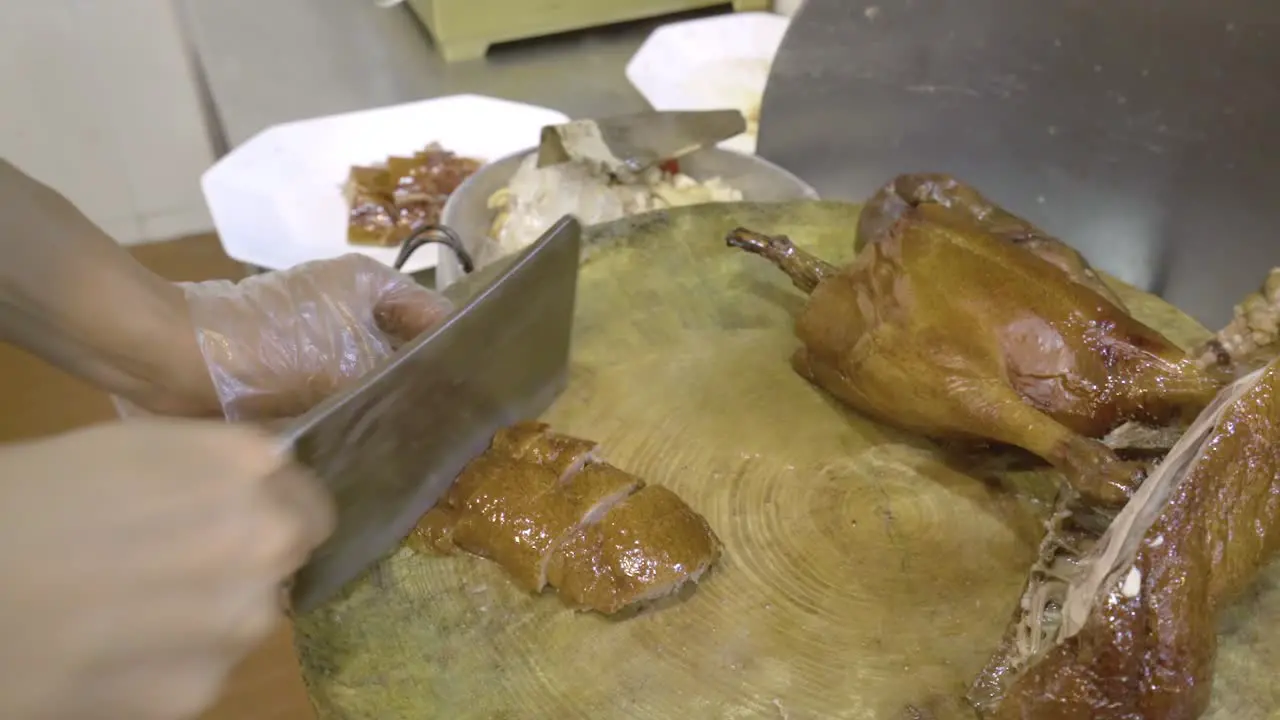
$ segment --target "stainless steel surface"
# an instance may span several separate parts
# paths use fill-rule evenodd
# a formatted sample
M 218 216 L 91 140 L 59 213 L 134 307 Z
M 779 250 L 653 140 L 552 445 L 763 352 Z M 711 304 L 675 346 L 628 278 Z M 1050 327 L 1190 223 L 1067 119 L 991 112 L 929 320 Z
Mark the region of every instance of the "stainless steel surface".
M 1094 264 L 1142 288 L 1157 292 L 1213 327 L 1229 318 L 1231 305 L 1263 280 L 1267 268 L 1280 263 L 1280 241 L 1275 238 L 1280 208 L 1270 194 L 1278 169 L 1268 150 L 1280 110 L 1280 13 L 1264 0 L 1144 2 L 1140 0 L 972 0 L 940 3 L 915 0 L 808 0 L 795 17 L 774 64 L 762 106 L 759 153 L 805 177 L 827 198 L 864 199 L 891 177 L 902 172 L 941 171 L 960 176 L 997 201 L 1077 246 Z
M 665 160 L 682 157 L 699 149 L 742 134 L 747 130 L 746 116 L 737 110 L 706 110 L 702 111 L 649 111 L 609 117 L 577 120 L 543 128 L 538 149 L 538 168 L 578 160 L 596 163 L 612 172 L 641 172 Z
M 267 127 L 282 122 L 457 93 L 472 92 L 552 107 L 578 118 L 649 110 L 648 103 L 624 80 L 624 65 L 654 27 L 677 18 L 717 14 L 726 10 L 703 11 L 493 47 L 485 60 L 445 65 L 412 12 L 405 5 L 383 9 L 366 0 L 179 0 L 210 103 L 213 121 L 220 126 L 228 146 L 235 146 Z
M 575 220 L 565 217 L 439 326 L 398 353 L 391 363 L 304 415 L 283 434 L 299 461 L 313 469 L 336 498 L 338 528 L 295 577 L 291 591 L 294 610 L 302 614 L 324 602 L 392 548 L 447 489 L 465 464 L 485 449 L 495 432 L 503 426 L 542 414 L 566 384 L 582 230 Z
M 718 177 L 742 191 L 746 201 L 771 202 L 818 198 L 816 191 L 804 181 L 786 170 L 756 156 L 748 156 L 712 147 L 695 152 L 680 160 L 681 169 L 696 179 Z M 521 162 L 535 150 L 529 149 L 490 163 L 466 180 L 449 198 L 442 212 L 441 223 L 455 230 L 462 238 L 470 254 L 481 264 L 486 255 L 481 245 L 487 241 L 495 214 L 487 205 L 489 197 L 507 185 Z M 462 276 L 461 267 L 450 253 L 441 253 L 435 274 L 436 288 L 446 288 Z

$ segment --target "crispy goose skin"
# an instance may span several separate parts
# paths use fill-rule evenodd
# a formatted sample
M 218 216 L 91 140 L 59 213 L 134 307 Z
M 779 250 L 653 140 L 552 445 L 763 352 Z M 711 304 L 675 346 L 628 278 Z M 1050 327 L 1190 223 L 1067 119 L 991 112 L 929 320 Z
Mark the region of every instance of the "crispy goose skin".
M 1004 235 L 992 233 L 969 212 L 930 202 L 901 208 L 846 268 L 835 268 L 797 247 L 785 236 L 770 237 L 741 228 L 728 234 L 727 244 L 769 259 L 811 296 L 795 325 L 802 346 L 791 359 L 797 372 L 855 409 L 887 423 L 932 437 L 995 441 L 1025 448 L 1062 470 L 1069 484 L 1092 503 L 1121 505 L 1141 476 L 1143 465 L 1121 461 L 1099 438 L 1128 420 L 1160 425 L 1190 421 L 1214 395 L 1221 384 L 1166 338 L 1136 320 L 1092 287 L 1089 275 L 1077 275 Z M 1088 267 L 1081 260 L 1067 263 L 1081 272 Z M 1040 248 L 1064 247 L 1048 238 Z M 873 217 L 867 229 L 882 225 Z
M 1155 470 L 1098 541 L 1087 548 L 1087 534 L 1052 528 L 1002 647 L 973 687 L 969 698 L 985 718 L 1063 720 L 1151 718 L 1190 720 L 1204 713 L 1210 695 L 1218 613 L 1251 584 L 1280 544 L 1280 361 L 1275 361 L 1225 389 Z
M 666 596 L 687 582 L 697 582 L 718 553 L 717 542 L 706 521 L 671 491 L 660 486 L 650 485 L 636 492 L 609 511 L 596 523 L 583 525 L 573 533 L 551 560 L 548 578 L 568 604 L 611 614 L 633 604 Z
M 493 560 L 503 567 L 521 588 L 536 593 L 551 585 L 566 605 L 611 614 L 670 594 L 699 579 L 720 555 L 722 545 L 705 520 L 668 489 L 646 485 L 641 479 L 595 458 L 595 442 L 551 432 L 545 423 L 521 423 L 498 432 L 489 450 L 466 466 L 445 498 L 424 516 L 406 542 L 415 551 L 448 554 L 456 548 Z
M 990 234 L 1023 247 L 1066 272 L 1070 279 L 1089 288 L 1119 308 L 1126 309 L 1121 300 L 1103 281 L 1080 253 L 1062 241 L 1047 234 L 1027 221 L 994 204 L 970 186 L 948 175 L 933 173 L 899 175 L 884 186 L 866 202 L 860 215 L 855 240 L 855 251 L 860 251 L 868 243 L 887 238 L 890 230 L 906 210 L 926 204 L 938 205 L 962 214 Z
M 349 205 L 347 238 L 350 243 L 359 245 L 396 246 L 416 230 L 424 226 L 437 223 L 445 202 L 463 181 L 478 170 L 482 163 L 475 159 L 460 157 L 434 143 L 411 157 L 389 157 L 383 167 L 368 167 L 358 166 L 351 168 L 345 190 Z

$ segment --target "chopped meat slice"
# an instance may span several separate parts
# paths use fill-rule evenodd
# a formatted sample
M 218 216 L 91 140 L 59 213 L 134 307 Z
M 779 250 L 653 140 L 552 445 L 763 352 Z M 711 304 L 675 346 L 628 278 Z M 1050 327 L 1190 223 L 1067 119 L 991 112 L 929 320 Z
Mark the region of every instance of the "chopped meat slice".
M 497 433 L 488 451 L 468 464 L 446 496 L 422 518 L 405 543 L 420 553 L 448 554 L 456 548 L 491 559 L 507 570 L 521 587 L 537 593 L 550 584 L 558 588 L 567 604 L 611 614 L 628 606 L 669 594 L 689 582 L 698 580 L 720 553 L 720 543 L 704 519 L 666 488 L 647 486 L 641 479 L 607 463 L 593 460 L 594 442 L 554 433 L 543 423 L 521 423 Z
M 456 548 L 453 539 L 454 522 L 453 511 L 438 505 L 427 512 L 412 531 L 406 540 L 406 544 L 413 550 L 423 553 L 431 553 L 443 555 L 451 554 Z
M 498 431 L 492 440 L 490 451 L 494 453 L 501 453 L 516 457 L 520 457 L 530 446 L 544 438 L 550 431 L 550 427 L 547 423 L 532 421 L 524 421 Z
M 570 510 L 565 516 L 574 518 L 573 522 L 562 527 L 559 535 L 544 555 L 541 570 L 541 582 L 544 587 L 548 582 L 548 573 L 550 562 L 560 548 L 583 527 L 596 523 L 612 508 L 643 487 L 645 483 L 638 478 L 607 463 L 590 463 L 567 480 L 556 494 L 563 499 Z
M 506 470 L 488 476 L 466 498 L 465 503 L 454 505 L 455 521 L 452 540 L 456 546 L 474 554 L 489 558 L 503 566 L 522 587 L 534 592 L 540 591 L 545 584 L 544 558 L 566 528 L 575 522 L 568 504 L 556 490 L 560 479 L 554 472 L 542 466 L 527 462 L 496 465 Z
M 707 522 L 674 493 L 664 487 L 649 485 L 610 509 L 598 523 L 581 527 L 555 554 L 548 569 L 549 580 L 567 604 L 611 614 L 628 606 L 673 594 L 687 582 L 696 582 L 719 556 L 722 546 Z
M 561 492 L 580 515 L 571 530 L 576 530 L 577 526 L 596 523 L 612 507 L 646 485 L 643 480 L 607 463 L 593 462 L 571 477 L 562 487 Z
M 640 479 L 606 464 L 591 463 L 561 485 L 551 469 L 530 463 L 482 462 L 478 459 L 460 479 L 458 485 L 473 484 L 471 488 L 451 495 L 451 499 L 464 497 L 458 505 L 434 508 L 425 515 L 410 539 L 418 551 L 448 554 L 455 546 L 495 561 L 504 567 L 524 589 L 539 593 L 547 584 L 547 567 L 552 555 L 581 525 L 593 522 L 644 484 Z
M 438 223 L 441 212 L 450 194 L 482 165 L 478 160 L 460 157 L 435 143 L 410 157 L 389 157 L 382 167 L 352 166 L 343 192 L 349 202 L 348 225 L 348 242 L 359 245 L 396 246 L 420 228 Z
M 594 452 L 598 444 L 594 442 L 557 434 L 549 434 L 541 441 L 532 445 L 521 457 L 554 471 L 563 482 L 581 469 L 588 462 L 594 458 Z
M 485 453 L 468 464 L 457 478 L 441 503 L 444 507 L 461 508 L 467 506 L 472 496 L 486 484 L 494 479 L 513 474 L 518 474 L 529 464 L 520 462 L 510 457 L 492 453 Z
M 492 444 L 492 450 L 505 453 L 517 459 L 536 463 L 555 471 L 562 480 L 566 480 L 593 458 L 597 442 L 551 432 L 547 423 L 523 422 L 501 431 L 496 435 Z
M 486 452 L 469 463 L 459 475 L 444 497 L 420 519 L 405 541 L 410 548 L 423 553 L 449 554 L 456 549 L 453 539 L 458 509 L 466 507 L 472 498 L 494 479 L 520 473 L 522 464 L 507 455 Z

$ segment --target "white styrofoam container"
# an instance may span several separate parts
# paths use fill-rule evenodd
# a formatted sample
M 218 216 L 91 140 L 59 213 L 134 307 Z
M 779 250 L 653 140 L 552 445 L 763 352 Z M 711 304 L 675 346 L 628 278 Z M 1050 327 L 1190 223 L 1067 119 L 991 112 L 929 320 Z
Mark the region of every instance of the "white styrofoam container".
M 668 24 L 654 30 L 629 62 L 624 73 L 631 83 L 656 110 L 690 110 L 739 109 L 745 113 L 758 112 L 772 63 L 790 20 L 776 13 L 748 12 L 728 14 Z M 719 144 L 723 148 L 754 155 L 756 144 L 756 133 L 748 132 Z
M 490 162 L 537 143 L 542 126 L 567 122 L 567 115 L 551 109 L 477 95 L 457 95 L 283 124 L 264 130 L 229 153 L 203 174 L 200 185 L 225 252 L 235 260 L 268 269 L 282 269 L 308 261 L 356 252 L 392 265 L 399 249 L 353 246 L 346 241 L 348 207 L 342 191 L 352 165 L 380 163 L 393 154 L 412 154 L 434 141 L 459 154 Z M 403 270 L 413 272 L 436 266 L 439 248 L 432 244 L 415 253 Z

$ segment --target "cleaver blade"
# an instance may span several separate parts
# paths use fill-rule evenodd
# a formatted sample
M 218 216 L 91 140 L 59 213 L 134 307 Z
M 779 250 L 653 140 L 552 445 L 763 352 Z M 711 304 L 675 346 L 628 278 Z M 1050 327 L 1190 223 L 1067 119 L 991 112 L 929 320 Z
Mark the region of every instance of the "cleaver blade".
M 440 325 L 399 350 L 388 363 L 300 417 L 287 428 L 282 438 L 298 462 L 312 470 L 334 497 L 337 511 L 337 528 L 294 577 L 290 589 L 291 609 L 300 615 L 320 606 L 390 551 L 445 493 L 465 465 L 486 450 L 498 429 L 543 413 L 566 386 L 581 242 L 581 224 L 567 215 L 531 246 L 508 261 L 486 268 L 445 291 L 457 307 Z

